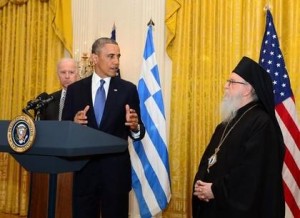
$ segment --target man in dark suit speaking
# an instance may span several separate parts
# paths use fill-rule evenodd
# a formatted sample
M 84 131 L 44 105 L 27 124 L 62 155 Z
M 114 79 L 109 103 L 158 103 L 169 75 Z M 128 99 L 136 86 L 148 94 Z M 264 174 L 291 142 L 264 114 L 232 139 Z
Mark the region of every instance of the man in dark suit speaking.
M 145 129 L 140 117 L 139 99 L 137 89 L 135 85 L 129 82 L 116 77 L 116 73 L 119 68 L 120 50 L 117 42 L 109 38 L 99 38 L 93 44 L 91 58 L 95 70 L 91 76 L 74 83 L 68 87 L 65 104 L 62 116 L 63 120 L 72 120 L 77 123 L 91 127 L 127 140 L 129 135 L 133 140 L 138 140 L 142 139 L 145 133 Z M 99 218 L 101 214 L 101 218 L 127 218 L 128 214 L 129 192 L 131 188 L 131 166 L 129 153 L 128 149 L 122 153 L 99 155 L 93 157 L 85 167 L 80 171 L 74 173 L 73 192 L 73 218 Z

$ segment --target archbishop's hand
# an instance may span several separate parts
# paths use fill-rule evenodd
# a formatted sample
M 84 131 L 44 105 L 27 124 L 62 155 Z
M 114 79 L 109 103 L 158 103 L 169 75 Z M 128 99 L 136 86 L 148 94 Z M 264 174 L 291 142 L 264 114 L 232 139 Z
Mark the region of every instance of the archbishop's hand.
M 207 183 L 200 180 L 197 180 L 194 187 L 194 193 L 192 193 L 200 199 L 200 200 L 204 201 L 209 202 L 209 200 L 214 199 L 214 195 L 211 189 L 212 183 Z

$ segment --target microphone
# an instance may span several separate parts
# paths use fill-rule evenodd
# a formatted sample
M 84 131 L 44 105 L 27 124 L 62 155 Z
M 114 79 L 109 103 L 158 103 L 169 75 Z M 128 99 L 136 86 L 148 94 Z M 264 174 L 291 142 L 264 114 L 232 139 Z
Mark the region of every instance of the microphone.
M 32 100 L 30 100 L 27 104 L 27 106 L 22 110 L 25 111 L 23 110 L 27 111 L 31 109 L 35 109 L 37 106 L 37 105 L 41 103 L 43 99 L 47 99 L 49 95 L 45 92 L 41 93 L 36 99 Z
M 45 99 L 41 99 L 34 109 L 36 110 L 40 110 L 42 108 L 46 106 L 55 99 L 54 96 L 51 95 L 51 96 Z

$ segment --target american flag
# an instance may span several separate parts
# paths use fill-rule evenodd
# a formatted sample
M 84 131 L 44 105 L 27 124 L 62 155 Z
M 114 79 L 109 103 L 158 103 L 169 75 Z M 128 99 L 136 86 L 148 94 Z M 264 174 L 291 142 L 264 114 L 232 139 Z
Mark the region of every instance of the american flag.
M 143 60 L 141 76 L 138 85 L 138 91 L 140 99 L 141 114 L 141 118 L 145 126 L 146 131 L 145 136 L 141 141 L 135 141 L 128 151 L 130 151 L 132 166 L 132 186 L 139 205 L 140 217 L 145 218 L 150 218 L 161 212 L 168 204 L 171 198 L 169 166 L 166 127 L 166 123 L 163 98 L 160 82 L 158 67 L 156 60 L 152 32 L 152 28 L 151 24 L 148 28 Z
M 286 217 L 291 217 L 300 218 L 300 140 L 300 129 L 293 93 L 291 88 L 290 81 L 285 65 L 282 53 L 280 49 L 279 43 L 272 17 L 271 12 L 267 9 L 266 23 L 266 27 L 260 54 L 260 65 L 268 72 L 272 79 L 273 83 L 273 88 L 275 103 L 276 116 L 280 126 L 283 136 L 286 150 L 282 174 L 283 179 L 286 207 Z

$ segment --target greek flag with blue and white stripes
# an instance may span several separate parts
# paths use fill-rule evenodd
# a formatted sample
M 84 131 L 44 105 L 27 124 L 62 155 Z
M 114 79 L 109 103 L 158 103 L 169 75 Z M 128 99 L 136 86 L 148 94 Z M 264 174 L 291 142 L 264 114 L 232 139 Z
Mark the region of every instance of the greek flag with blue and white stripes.
M 145 137 L 140 141 L 133 142 L 133 147 L 130 151 L 132 166 L 132 186 L 139 205 L 140 217 L 145 218 L 152 217 L 161 212 L 168 204 L 171 198 L 169 166 L 167 140 L 166 131 L 166 122 L 162 92 L 161 88 L 158 68 L 156 60 L 152 32 L 152 26 L 149 24 L 147 35 L 143 59 L 142 71 L 138 86 L 138 90 L 140 101 L 141 117 L 146 129 Z

